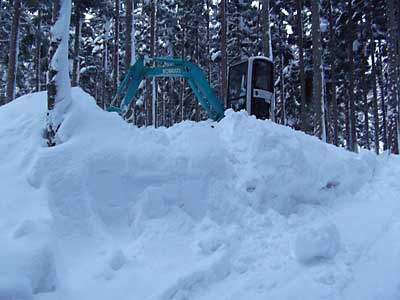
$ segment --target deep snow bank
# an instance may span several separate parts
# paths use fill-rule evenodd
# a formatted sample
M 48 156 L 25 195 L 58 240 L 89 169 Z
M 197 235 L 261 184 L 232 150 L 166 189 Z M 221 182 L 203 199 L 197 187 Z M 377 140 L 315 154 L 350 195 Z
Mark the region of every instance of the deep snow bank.
M 376 246 L 380 252 L 379 237 L 389 232 L 388 240 L 400 232 L 393 220 L 400 216 L 397 198 L 400 185 L 387 179 L 400 170 L 397 158 L 377 157 L 368 152 L 356 155 L 323 143 L 314 138 L 267 121 L 260 121 L 241 113 L 227 112 L 227 117 L 218 124 L 185 122 L 168 129 L 137 128 L 125 123 L 116 114 L 104 112 L 96 106 L 93 99 L 79 89 L 72 92 L 74 101 L 59 133 L 62 144 L 49 150 L 41 137 L 45 111 L 45 94 L 36 94 L 21 98 L 0 109 L 0 155 L 2 181 L 0 187 L 6 196 L 1 199 L 0 228 L 5 247 L 0 253 L 8 262 L 4 268 L 15 280 L 0 281 L 0 300 L 16 290 L 25 299 L 84 299 L 270 299 L 343 299 L 354 293 L 354 288 L 370 281 L 373 276 L 362 278 L 365 255 Z M 383 273 L 400 265 L 400 258 L 391 252 L 395 263 L 385 268 L 386 261 L 368 260 L 371 269 L 380 268 Z M 386 295 L 398 296 L 398 279 L 377 294 L 366 292 L 364 298 Z M 36 243 L 37 248 L 20 253 L 14 249 Z M 37 267 L 29 267 L 38 255 L 45 260 Z M 26 261 L 24 268 L 16 261 Z

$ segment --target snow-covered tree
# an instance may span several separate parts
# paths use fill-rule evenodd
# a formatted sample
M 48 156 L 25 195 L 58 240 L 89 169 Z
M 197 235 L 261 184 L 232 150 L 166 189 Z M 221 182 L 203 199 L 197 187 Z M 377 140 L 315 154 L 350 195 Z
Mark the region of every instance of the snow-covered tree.
M 71 12 L 71 0 L 59 0 L 61 2 L 55 1 L 54 17 L 55 23 L 51 30 L 51 40 L 49 52 L 49 65 L 47 91 L 48 106 L 46 135 L 48 147 L 55 146 L 59 141 L 57 138 L 57 133 L 63 121 L 65 114 L 71 103 L 70 81 L 69 72 L 68 49 L 69 31 Z

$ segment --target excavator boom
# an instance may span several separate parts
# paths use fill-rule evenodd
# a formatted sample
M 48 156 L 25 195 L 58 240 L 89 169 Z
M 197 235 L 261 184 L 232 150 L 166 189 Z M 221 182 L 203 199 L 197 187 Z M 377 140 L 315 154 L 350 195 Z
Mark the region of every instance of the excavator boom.
M 152 67 L 145 66 L 145 60 L 143 56 L 140 56 L 134 65 L 130 67 L 124 79 L 118 87 L 117 94 L 111 105 L 107 107 L 107 110 L 117 112 L 122 115 L 126 113 L 133 100 L 141 82 L 147 78 L 170 77 L 183 78 L 187 81 L 198 101 L 207 113 L 209 118 L 219 122 L 224 116 L 224 108 L 209 85 L 200 68 L 194 64 L 184 60 L 171 59 L 165 58 L 153 58 L 149 60 L 158 66 Z M 122 100 L 119 107 L 114 106 L 115 102 L 122 97 Z

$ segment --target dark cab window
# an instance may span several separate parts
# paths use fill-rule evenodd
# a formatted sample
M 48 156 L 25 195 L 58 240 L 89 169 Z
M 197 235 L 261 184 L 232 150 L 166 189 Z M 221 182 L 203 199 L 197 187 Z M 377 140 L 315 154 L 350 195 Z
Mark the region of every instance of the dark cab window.
M 244 62 L 233 66 L 229 68 L 228 89 L 228 108 L 232 108 L 233 110 L 238 111 L 246 108 L 247 81 L 248 62 Z
M 255 59 L 253 63 L 253 83 L 252 89 L 256 89 L 268 91 L 272 94 L 274 85 L 273 78 L 273 64 L 266 60 L 259 59 Z M 251 106 L 251 114 L 255 116 L 260 119 L 270 119 L 270 102 L 265 101 L 265 99 L 255 96 L 252 91 Z
M 254 61 L 253 68 L 253 88 L 258 89 L 266 90 L 272 93 L 273 91 L 273 64 L 270 62 L 266 60 L 257 59 Z

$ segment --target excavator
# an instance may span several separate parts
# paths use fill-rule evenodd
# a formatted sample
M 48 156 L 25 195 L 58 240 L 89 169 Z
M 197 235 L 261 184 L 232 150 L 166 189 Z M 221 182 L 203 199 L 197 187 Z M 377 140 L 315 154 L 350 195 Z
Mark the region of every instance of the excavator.
M 268 58 L 261 56 L 250 57 L 228 67 L 228 78 L 227 107 L 224 107 L 218 99 L 205 77 L 201 69 L 195 64 L 185 60 L 166 58 L 146 58 L 140 55 L 135 64 L 130 67 L 124 79 L 118 88 L 117 93 L 111 105 L 106 108 L 108 111 L 120 113 L 123 117 L 128 110 L 142 81 L 148 78 L 170 77 L 183 78 L 187 81 L 195 96 L 198 101 L 207 114 L 209 118 L 215 121 L 220 121 L 224 116 L 225 109 L 232 109 L 236 111 L 244 110 L 260 119 L 269 119 L 273 114 L 269 113 L 274 110 L 274 97 L 273 62 Z M 112 105 L 120 101 L 120 106 Z

